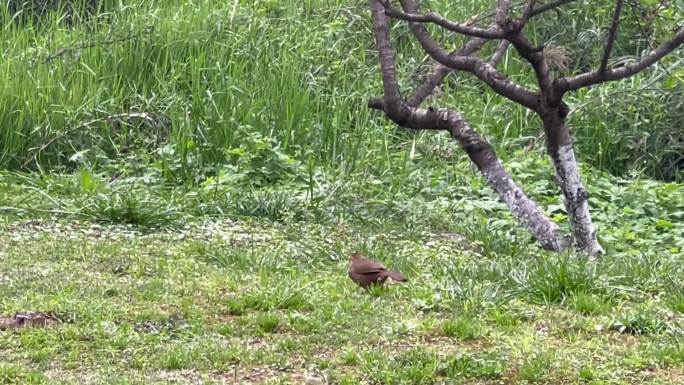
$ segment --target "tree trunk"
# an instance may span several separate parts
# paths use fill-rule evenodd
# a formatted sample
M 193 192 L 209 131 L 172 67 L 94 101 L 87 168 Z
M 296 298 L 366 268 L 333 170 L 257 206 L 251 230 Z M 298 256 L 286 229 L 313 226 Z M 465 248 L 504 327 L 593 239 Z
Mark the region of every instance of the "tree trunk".
M 542 114 L 542 118 L 546 139 L 548 153 L 552 160 L 555 168 L 557 182 L 562 192 L 564 199 L 564 205 L 566 209 L 575 243 L 576 250 L 593 256 L 598 256 L 604 254 L 604 250 L 598 241 L 595 229 L 589 212 L 588 193 L 582 183 L 577 162 L 572 145 L 572 141 L 569 130 L 565 123 L 564 113 L 565 105 L 553 108 L 547 108 Z
M 547 250 L 560 251 L 567 247 L 567 243 L 561 234 L 558 226 L 547 217 L 544 213 L 522 190 L 512 179 L 505 170 L 491 145 L 476 133 L 458 113 L 449 109 L 441 109 L 436 111 L 443 114 L 443 120 L 448 122 L 448 129 L 452 136 L 457 140 L 473 162 L 484 176 L 487 183 L 507 206 L 512 214 L 523 227 L 527 228 L 537 241 Z
M 535 204 L 513 180 L 504 168 L 491 145 L 473 130 L 457 111 L 445 108 L 435 109 L 427 109 L 402 106 L 391 108 L 384 102 L 376 100 L 369 102 L 370 107 L 384 111 L 388 117 L 403 127 L 412 129 L 431 130 L 447 130 L 454 139 L 458 141 L 473 163 L 483 175 L 489 187 L 496 192 L 501 201 L 505 203 L 518 223 L 529 231 L 544 249 L 555 251 L 561 251 L 567 248 L 569 244 L 568 240 L 562 235 L 558 226 L 546 216 L 544 212 Z M 405 115 L 398 112 L 404 111 Z

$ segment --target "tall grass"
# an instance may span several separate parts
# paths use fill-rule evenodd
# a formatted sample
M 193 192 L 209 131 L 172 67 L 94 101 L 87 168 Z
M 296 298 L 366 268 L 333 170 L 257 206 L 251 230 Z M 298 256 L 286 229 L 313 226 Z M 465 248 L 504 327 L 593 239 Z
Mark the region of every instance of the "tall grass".
M 87 143 L 93 129 L 114 136 L 115 127 L 104 122 L 82 127 L 84 122 L 129 111 L 143 111 L 164 116 L 170 121 L 172 141 L 183 160 L 187 151 L 201 145 L 206 150 L 201 159 L 207 162 L 223 161 L 222 150 L 239 143 L 241 135 L 256 132 L 277 138 L 285 150 L 329 162 L 356 159 L 366 150 L 370 117 L 363 103 L 376 84 L 366 51 L 369 40 L 368 22 L 361 11 L 340 1 L 271 2 L 169 2 L 120 3 L 87 23 L 68 27 L 61 23 L 58 12 L 46 17 L 41 26 L 14 23 L 4 9 L 1 39 L 5 44 L 0 91 L 0 167 L 20 167 L 32 149 L 59 137 L 40 153 L 39 163 L 47 167 L 63 164 L 67 158 L 87 145 L 106 146 L 112 143 Z
M 149 136 L 152 130 L 162 130 L 166 153 L 172 153 L 179 173 L 187 175 L 195 169 L 210 168 L 227 160 L 226 149 L 237 147 L 251 132 L 274 138 L 283 151 L 306 163 L 344 172 L 369 171 L 377 175 L 403 172 L 416 137 L 398 134 L 395 126 L 365 108 L 367 99 L 381 91 L 366 3 L 337 0 L 277 1 L 150 1 L 100 1 L 96 14 L 66 24 L 63 12 L 45 13 L 37 22 L 23 19 L 7 7 L 0 7 L 2 58 L 0 65 L 0 168 L 73 168 L 80 159 L 121 158 L 134 146 L 129 138 Z M 655 103 L 647 105 L 635 119 L 629 106 L 616 105 L 614 109 L 623 119 L 606 119 L 600 102 L 582 109 L 588 118 L 575 117 L 581 159 L 618 174 L 635 165 L 655 175 L 664 156 L 647 151 L 674 143 L 655 138 L 637 162 L 622 162 L 634 135 L 622 135 L 625 123 L 661 118 L 666 112 Z M 444 96 L 430 103 L 457 106 L 477 129 L 488 135 L 499 148 L 524 147 L 539 133 L 539 121 L 530 112 L 499 97 L 471 78 L 461 75 L 443 85 Z M 393 27 L 399 70 L 405 90 L 418 81 L 426 68 L 423 54 L 402 22 Z M 458 7 L 448 7 L 448 1 L 439 1 L 432 5 L 452 18 L 461 20 L 488 8 L 487 2 L 470 1 Z M 533 86 L 532 73 L 512 52 L 504 59 L 502 70 L 517 81 Z M 576 30 L 558 31 L 545 29 L 544 25 L 535 26 L 543 36 L 575 36 Z M 157 121 L 110 117 L 142 111 Z M 644 47 L 621 44 L 615 50 L 621 54 L 635 54 Z M 574 28 L 585 28 L 587 23 L 603 23 L 608 15 L 599 14 Z M 597 90 L 579 96 L 574 106 L 597 97 Z M 622 83 L 609 90 L 639 89 L 640 83 Z M 636 127 L 632 132 L 649 134 L 650 127 Z M 445 41 L 455 41 L 451 35 L 438 36 Z M 659 137 L 666 138 L 670 131 L 665 131 Z

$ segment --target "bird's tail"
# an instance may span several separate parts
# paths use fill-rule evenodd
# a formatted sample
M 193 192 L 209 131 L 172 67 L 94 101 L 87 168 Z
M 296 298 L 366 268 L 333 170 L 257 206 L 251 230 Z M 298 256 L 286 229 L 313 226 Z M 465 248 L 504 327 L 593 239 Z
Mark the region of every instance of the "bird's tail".
M 406 277 L 402 274 L 398 272 L 390 271 L 386 271 L 388 272 L 384 272 L 383 276 L 384 275 L 391 278 L 396 281 L 401 282 L 406 282 L 408 281 Z

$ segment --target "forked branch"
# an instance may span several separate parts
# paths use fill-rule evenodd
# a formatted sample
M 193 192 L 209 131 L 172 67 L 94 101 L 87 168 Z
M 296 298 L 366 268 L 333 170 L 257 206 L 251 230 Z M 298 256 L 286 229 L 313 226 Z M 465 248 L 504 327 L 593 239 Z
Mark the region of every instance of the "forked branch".
M 429 75 L 427 77 L 423 83 L 418 86 L 407 100 L 407 104 L 410 106 L 417 107 L 433 92 L 435 88 L 442 84 L 447 75 L 453 71 L 450 67 L 437 63 L 433 72 Z M 468 56 L 473 54 L 477 51 L 481 49 L 488 40 L 480 38 L 474 38 L 464 45 L 462 49 L 456 52 L 451 55 Z
M 684 44 L 684 27 L 680 27 L 673 37 L 673 38 L 661 44 L 650 53 L 639 60 L 635 62 L 627 64 L 621 67 L 608 70 L 601 72 L 597 70 L 570 77 L 564 77 L 556 81 L 555 88 L 560 94 L 603 82 L 619 80 L 633 75 L 656 63 L 665 56 Z
M 486 61 L 473 56 L 465 56 L 453 55 L 449 53 L 437 44 L 429 35 L 423 24 L 410 22 L 409 24 L 412 32 L 425 51 L 436 61 L 446 66 L 451 68 L 468 72 L 476 76 L 499 94 L 533 110 L 538 109 L 537 94 L 517 84 L 509 79 Z M 401 0 L 402 6 L 407 13 L 416 13 L 417 7 L 414 0 Z

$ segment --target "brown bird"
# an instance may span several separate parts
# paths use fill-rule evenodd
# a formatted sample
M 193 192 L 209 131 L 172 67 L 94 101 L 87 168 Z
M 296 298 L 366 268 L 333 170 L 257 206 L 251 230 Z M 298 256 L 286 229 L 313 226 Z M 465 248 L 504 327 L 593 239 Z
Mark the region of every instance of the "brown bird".
M 357 252 L 355 252 L 351 255 L 348 267 L 348 274 L 352 281 L 353 281 L 361 287 L 366 290 L 372 285 L 378 284 L 381 285 L 386 281 L 388 277 L 399 282 L 406 282 L 407 280 L 404 275 L 398 272 L 388 271 L 382 263 L 367 259 Z

